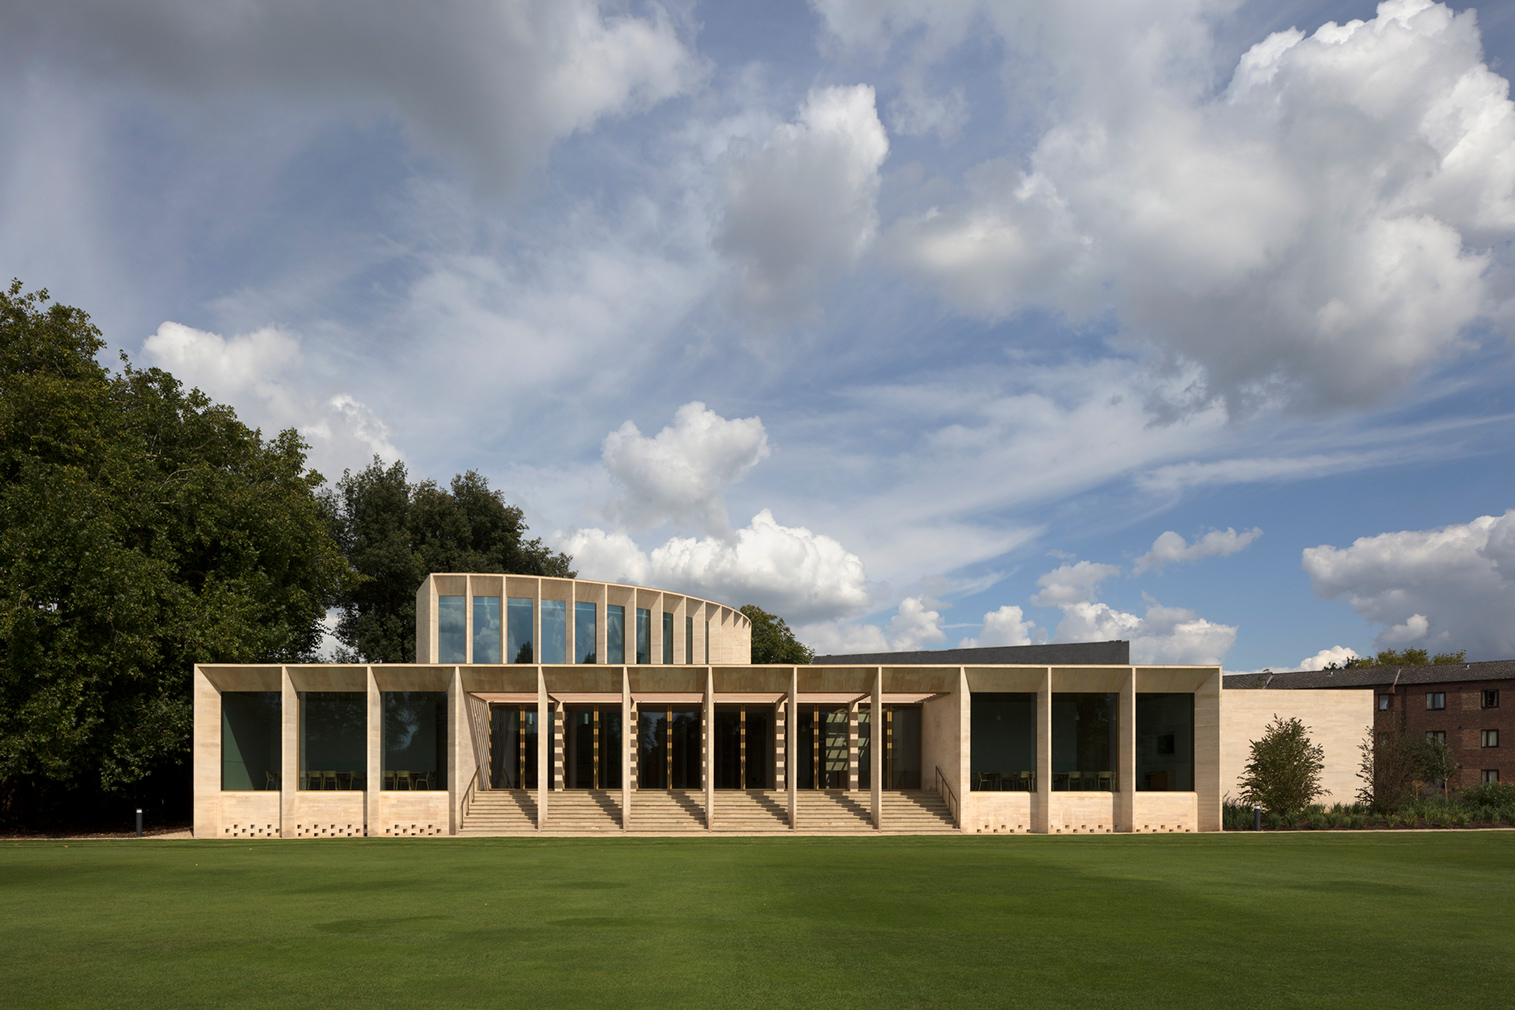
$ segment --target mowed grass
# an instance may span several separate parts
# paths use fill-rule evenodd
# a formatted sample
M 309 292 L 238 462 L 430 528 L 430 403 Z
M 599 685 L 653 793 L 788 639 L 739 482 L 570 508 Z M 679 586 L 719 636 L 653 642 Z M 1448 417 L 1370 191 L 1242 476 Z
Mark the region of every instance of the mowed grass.
M 0 849 L 0 1007 L 742 1007 L 907 1006 L 934 1007 L 1498 1007 L 1515 1002 L 1515 831 L 1191 836 L 547 840 L 521 839 L 208 842 L 6 842 Z

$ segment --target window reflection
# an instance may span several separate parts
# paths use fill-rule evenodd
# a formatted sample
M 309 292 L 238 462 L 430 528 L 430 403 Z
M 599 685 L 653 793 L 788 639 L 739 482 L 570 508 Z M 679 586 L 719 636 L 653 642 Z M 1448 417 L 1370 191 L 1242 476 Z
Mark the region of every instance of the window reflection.
M 222 791 L 277 791 L 281 783 L 282 741 L 282 697 L 280 692 L 223 692 L 221 696 L 222 720 Z
M 567 610 L 566 601 L 558 600 L 542 600 L 541 605 L 541 662 L 545 664 L 566 664 L 566 616 Z
M 613 664 L 622 664 L 626 663 L 625 638 L 625 607 L 617 605 L 607 605 L 606 610 L 607 644 L 607 662 Z
M 534 628 L 534 601 L 530 598 L 509 598 L 507 602 L 507 636 L 506 653 L 511 663 L 531 663 L 535 662 L 533 646 Z
M 592 602 L 575 602 L 574 644 L 575 662 L 592 664 L 597 662 L 596 646 L 597 636 L 597 605 Z
M 650 664 L 651 646 L 651 615 L 649 609 L 636 608 L 636 664 Z
M 1114 693 L 1054 693 L 1051 699 L 1052 713 L 1052 790 L 1115 792 L 1117 785 L 1117 733 L 1118 695 Z
M 415 692 L 382 692 L 381 760 L 382 790 L 429 790 L 446 789 L 447 692 Z
M 665 612 L 662 616 L 662 630 L 663 634 L 662 649 L 662 663 L 670 666 L 674 661 L 674 654 L 673 631 L 674 623 L 673 614 Z
M 473 663 L 496 664 L 500 662 L 501 651 L 500 598 L 488 596 L 475 596 L 473 603 Z
M 439 643 L 439 663 L 465 663 L 467 643 L 465 597 L 461 596 L 440 596 L 438 615 Z
M 533 789 L 537 787 L 537 710 L 535 706 L 515 705 L 492 705 L 490 709 L 491 721 L 490 748 L 490 784 L 493 789 Z M 548 750 L 552 754 L 552 732 L 550 719 Z

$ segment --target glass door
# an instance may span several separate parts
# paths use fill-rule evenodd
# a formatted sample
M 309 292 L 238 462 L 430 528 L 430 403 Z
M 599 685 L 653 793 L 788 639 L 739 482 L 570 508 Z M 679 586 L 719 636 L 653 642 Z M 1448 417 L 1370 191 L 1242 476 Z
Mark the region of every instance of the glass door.
M 621 785 L 621 710 L 619 705 L 567 705 L 565 709 L 565 787 L 572 789 L 619 789 Z
M 774 789 L 772 773 L 773 732 L 774 722 L 773 705 L 717 705 L 715 715 L 715 787 L 719 789 Z
M 699 706 L 644 705 L 639 708 L 637 741 L 638 751 L 638 783 L 643 788 L 668 789 L 697 789 L 701 787 L 701 715 Z
M 490 782 L 493 789 L 535 789 L 537 785 L 537 710 L 535 705 L 491 705 L 490 760 Z M 552 741 L 549 737 L 548 746 L 551 751 Z
M 848 709 L 844 706 L 818 706 L 808 705 L 800 707 L 800 723 L 797 741 L 798 761 L 798 786 L 802 788 L 825 789 L 847 789 L 849 785 L 848 760 Z

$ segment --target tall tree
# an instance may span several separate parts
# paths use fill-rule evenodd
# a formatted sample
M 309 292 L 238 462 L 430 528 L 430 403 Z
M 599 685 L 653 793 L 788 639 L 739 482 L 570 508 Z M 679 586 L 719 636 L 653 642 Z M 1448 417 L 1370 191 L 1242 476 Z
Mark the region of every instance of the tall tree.
M 793 632 L 782 618 L 769 613 L 754 605 L 749 604 L 741 607 L 740 611 L 752 621 L 752 637 L 751 660 L 753 664 L 772 664 L 809 665 L 814 657 L 814 650 L 799 642 Z
M 316 490 L 323 479 L 305 467 L 305 446 L 292 430 L 268 441 L 238 422 L 234 413 L 158 369 L 109 371 L 95 360 L 104 342 L 84 311 L 49 302 L 46 290 L 24 295 L 17 281 L 0 296 L 0 752 L 0 791 L 6 798 L 66 786 L 118 791 L 187 756 L 192 722 L 191 667 L 196 662 L 291 661 L 312 656 L 319 637 L 319 621 L 347 571 Z
M 501 493 L 489 488 L 487 480 L 473 470 L 454 477 L 448 489 L 430 480 L 411 485 L 403 462 L 385 466 L 377 456 L 363 471 L 346 471 L 328 498 L 338 540 L 356 575 L 343 594 L 335 636 L 359 658 L 373 662 L 412 662 L 415 658 L 415 594 L 423 579 L 434 572 L 466 572 L 575 577 L 570 556 L 552 551 L 537 538 L 526 540 L 527 525 L 520 509 L 506 504 Z

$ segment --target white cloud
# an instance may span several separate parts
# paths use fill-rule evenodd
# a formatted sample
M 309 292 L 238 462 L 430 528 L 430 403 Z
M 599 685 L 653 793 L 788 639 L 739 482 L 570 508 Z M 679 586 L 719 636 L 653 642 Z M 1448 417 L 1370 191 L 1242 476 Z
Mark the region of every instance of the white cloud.
M 940 611 L 931 608 L 924 598 L 913 596 L 903 599 L 886 627 L 835 620 L 807 624 L 795 630 L 797 637 L 821 655 L 915 651 L 937 646 L 945 640 Z
M 1506 244 L 1515 233 L 1515 113 L 1506 82 L 1483 63 L 1475 16 L 1422 0 L 1390 0 L 1373 20 L 1272 35 L 1243 56 L 1223 93 L 1208 91 L 1209 27 L 1196 5 L 1110 4 L 1095 19 L 1081 7 L 1008 3 L 978 7 L 1011 48 L 1036 43 L 1060 112 L 1027 158 L 987 163 L 967 175 L 967 198 L 900 221 L 887 238 L 894 262 L 931 282 L 965 311 L 998 317 L 1037 305 L 1088 319 L 1114 309 L 1126 333 L 1205 369 L 1198 402 L 1217 395 L 1235 411 L 1294 397 L 1319 407 L 1372 404 L 1463 347 L 1465 329 L 1483 314 L 1497 314 L 1511 284 Z M 871 19 L 840 3 L 826 5 L 833 32 L 863 44 L 941 20 L 917 4 L 895 4 Z
M 510 187 L 542 160 L 552 143 L 606 118 L 641 110 L 688 90 L 704 73 L 698 61 L 685 47 L 667 10 L 653 3 L 644 17 L 618 12 L 593 0 L 511 0 L 481 5 L 462 0 L 441 0 L 423 7 L 395 0 L 379 0 L 357 9 L 348 4 L 299 0 L 151 0 L 125 5 L 102 0 L 58 0 L 8 20 L 10 47 L 17 56 L 42 52 L 72 54 L 83 67 L 112 74 L 127 73 L 196 100 L 215 93 L 251 91 L 283 96 L 302 104 L 312 100 L 384 107 L 401 117 L 416 133 L 461 154 L 486 187 Z
M 1349 660 L 1359 658 L 1359 654 L 1353 649 L 1343 646 L 1333 646 L 1319 651 L 1314 655 L 1301 660 L 1300 664 L 1292 669 L 1296 671 L 1316 671 L 1325 669 L 1333 664 L 1339 667 L 1344 667 Z
M 804 310 L 819 287 L 851 269 L 872 242 L 876 233 L 879 168 L 888 153 L 889 142 L 877 115 L 873 88 L 861 85 L 812 89 L 795 122 L 778 126 L 759 150 L 734 153 L 727 165 L 727 203 L 716 245 L 742 266 L 738 295 L 745 305 L 775 317 L 790 317 Z
M 1243 550 L 1263 534 L 1259 527 L 1238 534 L 1236 530 L 1229 527 L 1225 530 L 1212 530 L 1190 544 L 1178 532 L 1166 531 L 1157 538 L 1149 551 L 1135 560 L 1132 574 L 1139 574 L 1150 569 L 1159 570 L 1168 564 L 1195 561 L 1205 557 L 1231 555 Z
M 1132 662 L 1140 664 L 1218 664 L 1235 642 L 1237 627 L 1207 621 L 1189 609 L 1151 604 L 1142 616 L 1115 610 L 1106 604 L 1083 601 L 1064 606 L 1062 619 L 1056 628 L 1054 640 L 1060 642 L 1130 640 Z
M 724 419 L 697 400 L 679 407 L 672 425 L 664 427 L 654 438 L 646 438 L 629 419 L 603 440 L 602 459 L 613 480 L 624 490 L 622 496 L 610 507 L 614 515 L 631 528 L 646 528 L 667 521 L 702 528 L 707 535 L 722 537 L 729 525 L 721 489 L 739 478 L 771 453 L 761 418 Z
M 214 400 L 232 406 L 246 425 L 262 429 L 267 436 L 288 427 L 297 428 L 310 444 L 309 464 L 330 478 L 348 467 L 363 467 L 374 454 L 392 462 L 403 455 L 391 441 L 387 426 L 368 406 L 345 391 L 325 396 L 313 391 L 314 383 L 304 372 L 299 340 L 293 335 L 273 326 L 230 338 L 166 321 L 143 342 L 143 353 L 149 362 L 170 372 L 187 386 L 199 388 Z
M 1465 524 L 1455 524 L 1429 530 L 1395 532 L 1360 538 L 1344 549 L 1326 545 L 1303 550 L 1302 563 L 1317 596 L 1326 599 L 1345 597 L 1356 614 L 1383 627 L 1375 643 L 1380 647 L 1423 647 L 1433 651 L 1464 649 L 1475 658 L 1503 658 L 1515 654 L 1515 625 L 1509 620 L 1515 605 L 1515 553 L 1515 509 L 1500 516 L 1483 516 Z
M 582 577 L 610 581 L 629 581 L 680 591 L 734 605 L 753 603 L 797 625 L 822 621 L 862 611 L 870 601 L 862 561 L 834 539 L 802 527 L 783 527 L 765 508 L 747 526 L 724 537 L 674 538 L 645 554 L 626 535 L 594 529 L 571 531 L 555 536 L 556 546 L 572 554 Z
M 1075 563 L 1066 564 L 1040 577 L 1036 583 L 1043 588 L 1030 599 L 1035 605 L 1045 607 L 1064 606 L 1092 599 L 1100 582 L 1120 573 L 1120 566 L 1084 561 Z
M 1027 619 L 1019 606 L 1005 605 L 984 615 L 983 628 L 979 636 L 961 639 L 958 647 L 965 648 L 1000 646 L 1017 646 L 1031 644 L 1037 630 L 1033 621 Z

